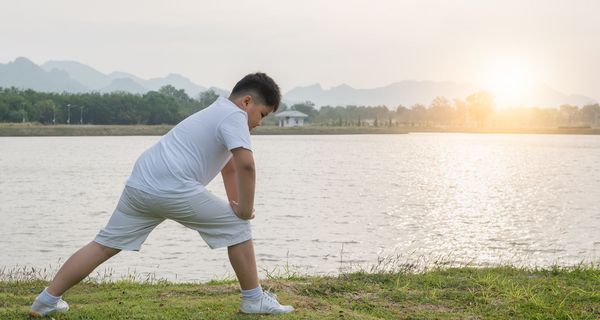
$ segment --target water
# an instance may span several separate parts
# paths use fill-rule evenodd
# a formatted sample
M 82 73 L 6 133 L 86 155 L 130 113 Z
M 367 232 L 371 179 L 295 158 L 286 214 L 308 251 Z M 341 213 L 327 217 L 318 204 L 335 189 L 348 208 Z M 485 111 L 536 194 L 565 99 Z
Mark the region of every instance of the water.
M 253 136 L 257 168 L 256 218 L 253 223 L 257 259 L 262 276 L 287 270 L 313 274 L 334 274 L 341 269 L 367 268 L 383 257 L 392 257 L 399 263 L 420 261 L 427 265 L 441 259 L 449 263 L 480 265 L 510 264 L 535 266 L 572 265 L 584 261 L 598 261 L 600 252 L 600 136 L 556 135 L 411 134 L 407 135 L 287 136 Z M 91 240 L 109 218 L 136 158 L 160 137 L 0 137 L 0 266 L 56 267 L 78 248 Z M 116 278 L 129 274 L 181 281 L 203 281 L 233 276 L 225 249 L 209 250 L 196 232 L 168 220 L 154 230 L 139 253 L 123 252 L 99 268 L 98 273 Z M 219 177 L 208 186 L 211 191 L 225 198 L 222 182 Z

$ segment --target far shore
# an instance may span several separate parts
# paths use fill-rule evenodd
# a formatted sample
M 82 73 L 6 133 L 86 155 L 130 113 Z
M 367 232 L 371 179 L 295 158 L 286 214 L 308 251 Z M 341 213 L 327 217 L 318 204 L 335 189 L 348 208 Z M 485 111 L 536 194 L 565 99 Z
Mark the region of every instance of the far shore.
M 470 133 L 493 134 L 567 134 L 596 135 L 600 134 L 600 128 L 578 127 L 536 128 L 476 128 L 454 127 L 410 127 L 406 126 L 394 127 L 342 127 L 311 125 L 300 127 L 293 127 L 285 128 L 274 126 L 261 126 L 252 131 L 252 135 L 334 135 L 357 134 L 400 134 L 433 132 L 438 133 Z M 171 129 L 173 125 L 68 125 L 64 124 L 58 125 L 44 125 L 33 123 L 0 123 L 0 136 L 8 137 L 29 136 L 134 136 L 138 135 L 147 136 L 163 135 Z

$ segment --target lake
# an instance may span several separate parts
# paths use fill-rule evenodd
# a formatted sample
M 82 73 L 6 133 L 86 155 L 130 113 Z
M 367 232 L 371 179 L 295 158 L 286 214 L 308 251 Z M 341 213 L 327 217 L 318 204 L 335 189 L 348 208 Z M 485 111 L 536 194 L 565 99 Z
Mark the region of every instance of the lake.
M 410 264 L 428 266 L 439 264 L 486 266 L 502 264 L 525 266 L 569 265 L 600 260 L 600 136 L 420 133 L 404 135 L 331 135 L 253 136 L 253 143 L 257 169 L 257 181 L 255 205 L 257 218 L 252 222 L 257 260 L 262 276 L 290 271 L 311 274 L 335 274 L 342 270 L 366 269 L 377 264 L 390 267 Z M 77 249 L 91 240 L 108 220 L 137 157 L 160 138 L 156 136 L 131 137 L 0 137 L 0 266 L 10 269 L 16 266 L 54 270 Z M 113 279 L 128 275 L 162 278 L 175 281 L 203 281 L 233 277 L 225 249 L 210 250 L 197 233 L 168 220 L 154 230 L 139 253 L 124 251 L 100 267 L 95 276 Z M 217 176 L 208 189 L 225 198 L 221 178 Z

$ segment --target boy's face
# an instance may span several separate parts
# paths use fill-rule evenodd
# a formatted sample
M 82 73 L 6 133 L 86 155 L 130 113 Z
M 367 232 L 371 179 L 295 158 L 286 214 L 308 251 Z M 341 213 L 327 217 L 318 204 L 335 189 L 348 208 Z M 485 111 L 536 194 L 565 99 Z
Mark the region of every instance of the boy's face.
M 255 127 L 260 126 L 262 119 L 272 112 L 273 108 L 263 104 L 259 103 L 250 96 L 248 95 L 242 99 L 242 107 L 246 112 L 248 116 L 248 125 L 250 130 L 254 129 Z

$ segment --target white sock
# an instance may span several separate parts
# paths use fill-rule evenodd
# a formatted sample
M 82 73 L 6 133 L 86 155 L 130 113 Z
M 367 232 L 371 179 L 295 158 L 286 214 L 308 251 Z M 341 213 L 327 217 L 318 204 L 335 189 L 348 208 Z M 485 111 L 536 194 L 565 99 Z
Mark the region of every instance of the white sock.
M 61 296 L 54 296 L 47 292 L 47 287 L 42 291 L 43 292 L 39 294 L 38 299 L 43 302 L 50 305 L 55 305 L 61 298 Z
M 261 286 L 259 284 L 259 286 L 253 289 L 247 290 L 241 290 L 243 300 L 244 299 L 257 299 L 261 297 L 262 297 L 263 291 Z

